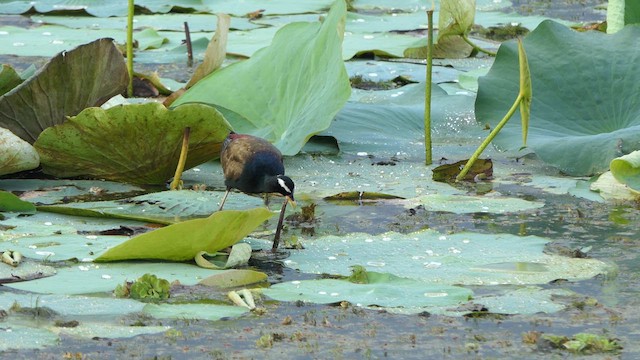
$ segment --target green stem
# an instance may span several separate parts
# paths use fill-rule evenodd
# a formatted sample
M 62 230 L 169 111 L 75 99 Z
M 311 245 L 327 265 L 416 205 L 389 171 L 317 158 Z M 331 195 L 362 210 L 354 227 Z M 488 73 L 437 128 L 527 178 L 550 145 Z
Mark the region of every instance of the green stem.
M 425 101 L 424 125 L 425 139 L 425 165 L 432 165 L 432 150 L 431 127 L 431 112 L 432 78 L 432 65 L 433 35 L 433 9 L 427 11 L 428 23 L 428 34 L 427 38 L 428 42 L 427 46 L 426 67 L 426 78 Z
M 173 180 L 170 185 L 170 190 L 181 190 L 181 176 L 183 172 L 186 163 L 187 155 L 189 147 L 190 127 L 186 127 L 184 130 L 180 156 L 179 159 Z
M 128 3 L 127 36 L 126 52 L 127 64 L 127 68 L 129 76 L 129 82 L 127 90 L 127 96 L 132 98 L 133 94 L 133 30 L 134 4 L 134 0 L 129 0 Z
M 491 142 L 508 121 L 518 108 L 523 98 L 522 94 L 519 94 L 514 103 L 508 112 L 476 150 L 472 156 L 467 162 L 464 167 L 461 171 L 456 177 L 456 181 L 461 181 L 466 175 L 475 162 L 486 148 Z
M 478 46 L 469 39 L 466 34 L 461 35 L 461 36 L 465 42 L 471 46 L 476 50 L 484 53 L 490 56 L 496 56 L 496 53 L 488 50 L 486 50 Z

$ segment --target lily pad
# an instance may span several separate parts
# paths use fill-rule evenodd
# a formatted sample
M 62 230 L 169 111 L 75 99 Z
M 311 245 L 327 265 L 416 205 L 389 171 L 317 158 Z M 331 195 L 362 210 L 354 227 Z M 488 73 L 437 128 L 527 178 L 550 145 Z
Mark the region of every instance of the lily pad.
M 238 270 L 226 271 L 212 275 L 200 281 L 199 284 L 207 286 L 223 288 L 229 288 L 245 286 L 266 282 L 268 278 L 267 274 L 253 270 L 241 269 L 236 269 Z
M 629 26 L 612 36 L 593 31 L 580 33 L 552 21 L 545 21 L 525 38 L 523 42 L 528 56 L 534 96 L 531 105 L 531 116 L 527 144 L 544 161 L 571 175 L 589 175 L 607 170 L 611 160 L 638 149 L 636 145 L 640 140 L 640 104 L 637 100 L 637 95 L 640 91 L 640 81 L 636 66 L 640 59 L 640 47 L 627 45 L 634 42 L 640 35 L 640 27 Z M 511 41 L 503 44 L 489 73 L 479 79 L 479 88 L 476 104 L 476 118 L 481 123 L 489 123 L 494 127 L 511 106 L 518 93 L 518 55 L 516 42 Z M 500 149 L 517 150 L 522 144 L 519 114 L 515 114 L 493 142 Z
M 341 0 L 335 2 L 323 22 L 300 22 L 289 24 L 278 31 L 269 46 L 257 52 L 248 60 L 233 64 L 216 72 L 201 80 L 175 101 L 173 105 L 198 102 L 216 106 L 228 119 L 236 132 L 253 134 L 270 140 L 284 155 L 295 155 L 311 136 L 327 128 L 338 111 L 346 102 L 350 93 L 350 86 L 341 53 L 346 10 L 345 2 Z
M 34 144 L 40 155 L 43 169 L 46 173 L 61 177 L 75 177 L 80 176 L 144 184 L 163 184 L 173 176 L 179 158 L 184 128 L 191 127 L 189 151 L 185 168 L 189 168 L 219 156 L 219 152 L 223 141 L 229 131 L 229 125 L 218 111 L 211 107 L 199 104 L 191 104 L 170 110 L 157 103 L 148 103 L 139 105 L 126 105 L 113 107 L 106 110 L 99 108 L 89 108 L 62 124 L 45 130 Z
M 436 284 L 427 284 L 417 280 L 391 276 L 384 280 L 367 284 L 355 284 L 346 280 L 328 279 L 296 281 L 279 283 L 263 290 L 264 294 L 276 300 L 283 301 L 303 301 L 324 304 L 337 303 L 341 301 L 348 301 L 359 306 L 400 307 L 454 306 L 468 301 L 473 295 L 473 291 L 461 287 Z
M 598 260 L 571 258 L 543 253 L 544 246 L 550 240 L 534 236 L 524 237 L 506 234 L 486 234 L 464 233 L 444 235 L 434 231 L 428 230 L 409 234 L 388 233 L 375 236 L 364 234 L 351 234 L 345 237 L 327 236 L 304 242 L 305 249 L 294 253 L 285 261 L 286 265 L 304 272 L 349 275 L 352 265 L 362 265 L 368 268 L 426 282 L 430 284 L 485 285 L 512 284 L 543 284 L 559 278 L 570 280 L 588 279 L 611 270 L 610 266 Z M 546 266 L 546 270 L 539 268 L 535 271 L 530 271 L 530 267 L 517 266 L 515 263 L 535 263 Z M 505 266 L 505 263 L 514 263 L 515 266 Z
M 190 220 L 168 226 L 136 237 L 110 249 L 94 260 L 100 262 L 136 259 L 158 259 L 174 261 L 183 261 L 192 260 L 199 252 L 204 251 L 208 253 L 213 253 L 233 245 L 242 239 L 273 214 L 265 208 L 257 208 L 245 211 L 231 210 L 215 212 L 209 218 Z
M 171 282 L 177 281 L 184 285 L 194 285 L 204 278 L 216 272 L 215 270 L 203 269 L 191 264 L 177 263 L 123 262 L 119 263 L 98 264 L 92 263 L 82 263 L 69 267 L 59 268 L 55 276 L 22 282 L 3 284 L 8 287 L 40 294 L 74 295 L 79 294 L 111 294 L 114 289 L 126 280 L 132 281 L 147 273 L 152 273 Z
M 30 143 L 35 142 L 41 132 L 48 127 L 64 122 L 66 116 L 74 116 L 87 107 L 98 105 L 115 95 L 122 92 L 126 87 L 128 77 L 123 58 L 111 39 L 100 39 L 65 52 L 59 53 L 32 77 L 0 98 L 0 126 L 8 129 L 21 138 Z
M 250 311 L 244 307 L 220 305 L 206 304 L 147 304 L 143 310 L 144 313 L 153 317 L 163 319 L 169 318 L 178 319 L 201 319 L 215 321 L 224 318 L 240 316 Z
M 423 195 L 413 199 L 407 199 L 405 207 L 409 208 L 421 205 L 430 211 L 437 211 L 450 212 L 459 214 L 470 213 L 493 213 L 497 214 L 537 209 L 544 206 L 544 202 L 530 201 L 516 198 L 484 196 L 474 196 L 459 194 L 448 195 L 440 194 Z

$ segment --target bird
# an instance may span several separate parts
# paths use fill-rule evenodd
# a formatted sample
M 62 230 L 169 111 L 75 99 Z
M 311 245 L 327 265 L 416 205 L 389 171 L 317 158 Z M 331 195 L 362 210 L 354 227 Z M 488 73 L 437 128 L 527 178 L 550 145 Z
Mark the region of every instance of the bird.
M 219 208 L 221 212 L 230 191 L 235 189 L 248 194 L 265 194 L 278 193 L 285 197 L 281 210 L 272 247 L 273 252 L 277 251 L 285 210 L 288 203 L 295 207 L 294 190 L 295 184 L 285 173 L 282 154 L 276 147 L 266 140 L 255 136 L 231 132 L 224 140 L 220 155 L 221 164 L 225 181 L 226 191 Z

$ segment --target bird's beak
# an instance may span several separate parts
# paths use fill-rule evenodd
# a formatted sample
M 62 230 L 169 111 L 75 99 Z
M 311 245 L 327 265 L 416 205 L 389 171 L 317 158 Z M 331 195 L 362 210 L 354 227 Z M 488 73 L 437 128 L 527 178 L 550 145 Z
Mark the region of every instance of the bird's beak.
M 291 204 L 293 208 L 296 208 L 296 203 L 292 196 L 286 196 L 287 202 Z

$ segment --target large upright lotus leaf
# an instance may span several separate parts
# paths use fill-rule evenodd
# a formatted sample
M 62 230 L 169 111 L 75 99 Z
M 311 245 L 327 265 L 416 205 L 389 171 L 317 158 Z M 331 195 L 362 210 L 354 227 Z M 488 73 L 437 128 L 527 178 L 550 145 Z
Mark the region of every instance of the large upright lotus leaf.
M 475 8 L 475 0 L 441 0 L 441 7 L 438 19 L 438 40 L 447 36 L 468 34 L 474 22 Z
M 607 170 L 612 159 L 635 150 L 640 140 L 640 74 L 637 70 L 637 65 L 640 61 L 640 27 L 627 27 L 612 36 L 596 32 L 580 33 L 551 21 L 546 21 L 524 39 L 523 43 L 528 56 L 534 97 L 531 106 L 531 117 L 529 126 L 528 145 L 544 161 L 571 175 L 588 175 Z M 494 127 L 509 109 L 518 93 L 518 54 L 516 42 L 503 43 L 488 75 L 479 79 L 479 88 L 476 104 L 476 118 L 481 123 L 489 123 Z M 493 143 L 501 149 L 517 149 L 522 145 L 520 115 L 516 114 L 501 131 Z
M 9 174 L 26 170 L 30 170 L 39 166 L 40 162 L 39 155 L 31 144 L 18 137 L 8 130 L 0 127 L 0 175 Z
M 79 176 L 129 182 L 139 184 L 162 184 L 174 175 L 180 152 L 184 128 L 191 127 L 188 156 L 185 168 L 189 168 L 218 157 L 222 143 L 229 132 L 229 125 L 221 114 L 212 107 L 199 104 L 191 104 L 170 110 L 157 103 L 118 106 L 105 110 L 101 108 L 88 108 L 63 124 L 45 130 L 34 145 L 40 154 L 43 169 L 46 173 L 59 177 L 75 177 Z
M 346 102 L 350 94 L 350 85 L 341 55 L 346 9 L 344 1 L 337 0 L 323 22 L 300 22 L 289 24 L 277 32 L 271 45 L 257 52 L 248 60 L 237 63 L 215 72 L 197 83 L 176 101 L 174 105 L 197 102 L 210 104 L 222 109 L 236 131 L 262 136 L 272 142 L 286 155 L 295 155 L 311 136 L 327 128 L 335 115 Z
M 274 214 L 264 208 L 257 208 L 243 211 L 235 210 L 217 211 L 207 218 L 191 220 L 175 224 L 140 235 L 110 249 L 94 260 L 100 262 L 136 259 L 157 259 L 175 261 L 183 261 L 192 260 L 200 252 L 214 253 L 236 243 L 242 239 Z
M 0 97 L 0 126 L 11 130 L 14 134 L 31 143 L 35 142 L 41 132 L 48 127 L 64 122 L 66 116 L 74 116 L 87 107 L 98 105 L 126 89 L 128 76 L 122 55 L 115 46 L 112 39 L 100 39 L 68 51 L 59 53 L 32 77 L 11 91 Z

